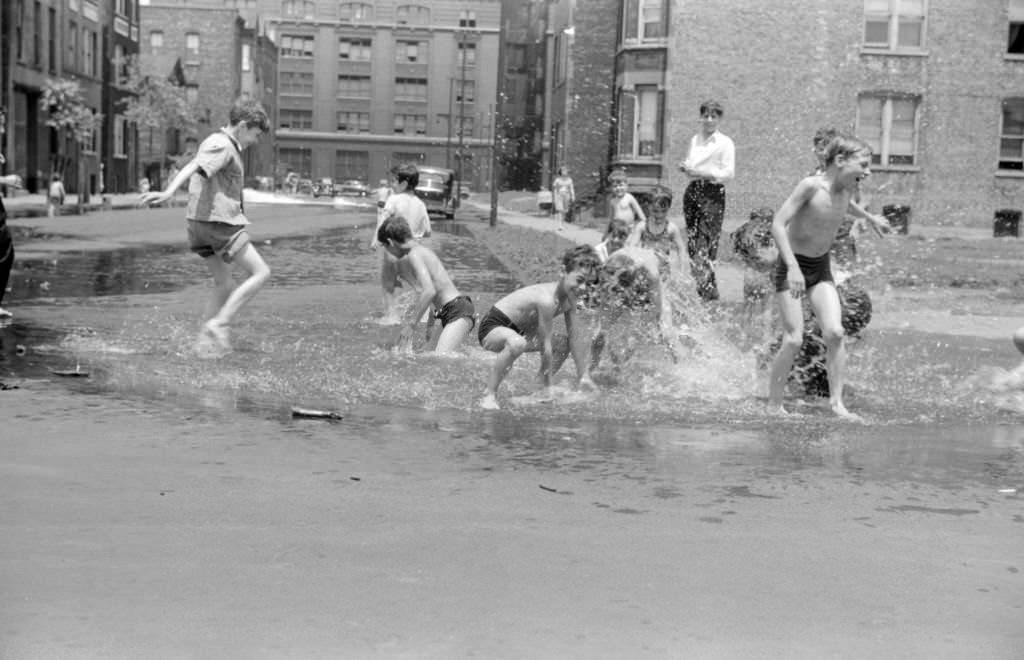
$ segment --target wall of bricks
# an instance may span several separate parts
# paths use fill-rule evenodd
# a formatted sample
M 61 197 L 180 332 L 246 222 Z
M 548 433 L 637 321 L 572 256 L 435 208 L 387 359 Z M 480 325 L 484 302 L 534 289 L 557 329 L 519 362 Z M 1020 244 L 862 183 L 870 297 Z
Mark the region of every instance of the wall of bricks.
M 673 2 L 667 111 L 668 150 L 665 158 L 673 188 L 680 192 L 687 183 L 674 167 L 685 151 L 687 141 L 698 129 L 698 107 L 702 98 L 717 98 L 727 109 L 720 129 L 736 141 L 738 178 L 728 188 L 727 219 L 743 218 L 760 205 L 778 208 L 795 185 L 815 164 L 809 148 L 815 127 L 829 124 L 848 131 L 855 127 L 858 92 L 885 91 L 921 95 L 921 107 L 917 165 L 911 172 L 876 169 L 864 186 L 865 200 L 877 213 L 885 203 L 910 203 L 915 224 L 990 225 L 996 208 L 1024 206 L 1024 178 L 997 173 L 1002 98 L 1024 93 L 1024 62 L 1006 59 L 1007 20 L 1005 3 L 975 3 L 941 0 L 928 2 L 926 56 L 862 54 L 863 3 L 778 0 L 768 3 L 722 0 L 714 3 Z

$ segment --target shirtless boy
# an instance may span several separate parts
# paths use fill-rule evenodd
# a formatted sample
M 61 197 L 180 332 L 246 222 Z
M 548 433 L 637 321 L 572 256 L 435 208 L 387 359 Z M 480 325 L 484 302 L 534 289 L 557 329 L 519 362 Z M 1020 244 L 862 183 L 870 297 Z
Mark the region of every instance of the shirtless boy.
M 829 252 L 846 212 L 861 217 L 880 229 L 888 229 L 888 222 L 884 217 L 871 215 L 852 202 L 860 181 L 870 174 L 871 148 L 857 138 L 839 135 L 830 142 L 825 154 L 825 170 L 823 174 L 804 178 L 775 215 L 771 229 L 780 255 L 773 274 L 784 334 L 782 344 L 771 369 L 768 403 L 770 410 L 784 414 L 783 395 L 790 368 L 803 340 L 803 318 L 800 297 L 807 292 L 814 313 L 822 330 L 827 349 L 826 369 L 828 374 L 830 407 L 837 416 L 857 418 L 845 408 L 842 398 L 846 355 L 840 303 L 831 271 Z
M 636 198 L 628 190 L 628 178 L 623 170 L 614 170 L 609 177 L 609 182 L 612 186 L 612 195 L 609 201 L 611 218 L 625 220 L 633 224 L 646 221 L 646 217 Z
M 455 287 L 442 263 L 433 251 L 417 243 L 406 220 L 398 215 L 385 220 L 377 232 L 376 239 L 382 246 L 384 250 L 398 261 L 401 272 L 410 272 L 415 278 L 415 282 L 411 282 L 419 291 L 417 302 L 411 309 L 413 314 L 407 316 L 408 324 L 402 331 L 403 342 L 411 339 L 421 318 L 431 305 L 434 309 L 434 314 L 428 324 L 428 340 L 434 317 L 441 321 L 442 328 L 435 350 L 439 354 L 452 354 L 475 325 L 475 311 L 472 301 Z M 394 284 L 392 279 L 390 291 L 385 282 L 385 290 L 389 295 L 393 294 Z
M 571 351 L 576 366 L 578 388 L 594 388 L 589 372 L 587 336 L 576 316 L 577 298 L 594 278 L 599 264 L 593 248 L 589 246 L 578 246 L 567 251 L 563 257 L 563 271 L 558 281 L 531 285 L 519 289 L 497 301 L 480 323 L 478 337 L 482 348 L 498 354 L 492 369 L 485 393 L 479 404 L 486 409 L 498 409 L 497 389 L 517 359 L 525 352 L 541 352 L 540 378 L 545 388 L 550 387 L 552 378 Z M 553 337 L 554 320 L 559 314 L 564 315 L 567 336 Z
M 404 218 L 409 225 L 413 238 L 418 240 L 431 236 L 431 226 L 427 209 L 422 200 L 414 193 L 419 181 L 419 171 L 415 163 L 402 163 L 393 169 L 395 188 L 393 194 L 389 195 L 378 211 L 378 222 L 371 241 L 371 248 L 379 246 L 377 232 L 387 218 L 399 216 Z M 401 267 L 390 253 L 381 250 L 381 282 L 384 289 L 385 319 L 389 323 L 395 320 L 396 311 L 396 299 L 393 293 L 398 276 L 410 280 L 414 277 L 408 272 L 399 272 Z

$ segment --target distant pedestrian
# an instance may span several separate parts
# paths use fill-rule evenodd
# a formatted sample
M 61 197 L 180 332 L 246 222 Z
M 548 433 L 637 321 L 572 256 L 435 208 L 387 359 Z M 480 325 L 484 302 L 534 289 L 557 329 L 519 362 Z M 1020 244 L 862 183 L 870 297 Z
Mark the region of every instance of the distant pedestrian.
M 690 140 L 685 158 L 678 166 L 691 180 L 684 193 L 683 206 L 687 232 L 687 248 L 698 293 L 705 301 L 717 300 L 719 296 L 714 268 L 724 218 L 726 197 L 724 184 L 735 177 L 735 149 L 733 141 L 717 129 L 724 112 L 722 105 L 713 99 L 700 104 L 701 131 Z
M 190 249 L 204 259 L 214 279 L 214 291 L 200 337 L 201 342 L 212 339 L 223 350 L 230 350 L 229 328 L 234 316 L 264 286 L 270 275 L 270 270 L 250 240 L 246 227 L 251 223 L 244 214 L 242 195 L 244 176 L 242 150 L 257 142 L 261 134 L 269 131 L 269 118 L 262 105 L 252 99 L 239 99 L 229 112 L 229 125 L 210 135 L 202 142 L 194 159 L 184 166 L 162 192 L 152 192 L 142 195 L 143 204 L 155 204 L 169 200 L 185 181 L 189 180 L 189 200 L 186 214 Z M 236 263 L 246 271 L 248 277 L 236 287 L 232 274 L 232 263 Z
M 3 299 L 6 292 L 9 278 L 15 257 L 12 234 L 6 222 L 7 217 L 5 208 L 0 195 L 0 319 L 12 317 L 12 313 L 2 307 Z M 23 184 L 20 176 L 16 174 L 0 175 L 0 184 L 16 188 L 21 188 Z M 7 161 L 2 153 L 0 153 L 0 167 Z M 0 132 L 2 132 L 2 124 L 0 124 Z
M 558 176 L 552 181 L 553 207 L 554 213 L 558 219 L 558 231 L 562 231 L 567 217 L 571 218 L 572 206 L 575 201 L 575 194 L 573 182 L 567 167 L 563 166 L 558 169 Z
M 47 201 L 47 216 L 51 218 L 57 216 L 61 215 L 61 209 L 65 201 L 66 193 L 60 173 L 54 173 L 51 180 L 48 190 Z

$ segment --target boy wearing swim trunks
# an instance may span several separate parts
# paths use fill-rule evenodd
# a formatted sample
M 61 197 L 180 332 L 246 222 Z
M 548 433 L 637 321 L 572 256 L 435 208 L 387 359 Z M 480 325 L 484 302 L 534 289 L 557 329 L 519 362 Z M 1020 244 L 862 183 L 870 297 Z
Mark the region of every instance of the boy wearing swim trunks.
M 387 253 L 396 259 L 400 272 L 409 273 L 416 279 L 412 283 L 420 292 L 416 303 L 411 309 L 411 315 L 407 315 L 408 325 L 404 327 L 401 334 L 403 342 L 411 339 L 418 323 L 428 308 L 433 305 L 434 313 L 428 322 L 427 329 L 428 338 L 435 318 L 440 320 L 442 328 L 435 350 L 439 354 L 453 353 L 475 324 L 475 310 L 470 297 L 461 294 L 452 282 L 445 268 L 434 252 L 416 242 L 408 223 L 402 216 L 394 216 L 385 220 L 377 232 L 376 239 Z M 390 290 L 384 289 L 388 295 L 393 294 L 394 284 Z
M 140 198 L 143 204 L 157 204 L 169 200 L 186 179 L 189 183 L 189 200 L 186 214 L 190 249 L 203 258 L 214 279 L 214 290 L 200 338 L 213 340 L 223 350 L 230 350 L 229 327 L 234 317 L 264 285 L 270 276 L 270 270 L 250 240 L 247 230 L 250 221 L 245 217 L 242 196 L 244 172 L 241 152 L 269 130 L 269 118 L 261 104 L 254 100 L 245 98 L 237 100 L 229 112 L 229 124 L 204 139 L 194 158 L 175 175 L 163 192 L 145 192 Z M 248 277 L 236 287 L 232 274 L 232 263 L 241 265 Z
M 595 278 L 599 263 L 593 248 L 589 246 L 578 246 L 567 251 L 563 257 L 563 269 L 560 280 L 523 287 L 497 301 L 480 323 L 478 338 L 483 348 L 498 354 L 489 377 L 487 388 L 479 404 L 486 409 L 499 409 L 496 394 L 498 387 L 516 360 L 525 352 L 541 352 L 541 363 L 539 376 L 545 388 L 550 387 L 552 378 L 570 352 L 576 365 L 578 388 L 592 389 L 594 385 L 589 373 L 589 344 L 587 334 L 578 322 L 576 312 L 578 298 Z M 567 336 L 553 336 L 554 319 L 560 314 L 564 316 Z
M 829 254 L 838 229 L 847 213 L 863 218 L 879 229 L 889 229 L 888 221 L 883 217 L 869 214 L 852 201 L 859 182 L 870 174 L 871 151 L 867 144 L 854 137 L 838 135 L 829 144 L 825 152 L 825 173 L 804 178 L 775 215 L 771 228 L 779 253 L 774 272 L 776 295 L 783 324 L 783 341 L 771 370 L 769 388 L 769 409 L 785 414 L 782 403 L 785 386 L 792 363 L 803 341 L 803 316 L 800 298 L 806 292 L 821 329 L 827 349 L 826 367 L 828 374 L 830 408 L 839 416 L 857 418 L 843 405 L 842 394 L 846 355 L 840 303 L 832 275 Z
M 395 182 L 395 191 L 386 200 L 378 212 L 378 223 L 371 242 L 371 247 L 378 247 L 377 233 L 385 220 L 392 217 L 403 217 L 410 228 L 413 238 L 418 240 L 431 236 L 431 225 L 425 203 L 414 193 L 419 181 L 419 171 L 415 163 L 402 163 L 392 170 Z M 382 251 L 381 262 L 381 283 L 384 290 L 385 316 L 389 321 L 393 320 L 397 312 L 394 291 L 398 276 L 408 280 L 414 279 L 410 272 L 399 272 L 400 267 L 397 261 L 386 251 Z

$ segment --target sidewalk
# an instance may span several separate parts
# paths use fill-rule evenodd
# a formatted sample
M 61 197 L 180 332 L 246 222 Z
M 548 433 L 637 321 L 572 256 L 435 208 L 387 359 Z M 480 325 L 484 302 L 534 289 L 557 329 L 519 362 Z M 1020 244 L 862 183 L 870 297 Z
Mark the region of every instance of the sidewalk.
M 46 195 L 42 194 L 19 192 L 11 196 L 5 196 L 3 202 L 9 218 L 46 216 Z M 139 198 L 139 192 L 114 194 L 92 195 L 86 208 L 90 211 L 133 208 L 138 206 Z M 65 197 L 65 202 L 62 208 L 62 215 L 76 215 L 78 200 L 78 195 L 70 194 Z

